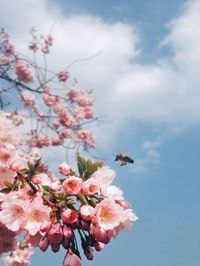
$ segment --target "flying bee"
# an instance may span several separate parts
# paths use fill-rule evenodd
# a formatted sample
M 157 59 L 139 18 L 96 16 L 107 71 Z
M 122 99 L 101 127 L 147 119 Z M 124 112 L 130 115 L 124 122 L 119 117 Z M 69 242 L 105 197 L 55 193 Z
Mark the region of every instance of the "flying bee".
M 115 161 L 120 161 L 121 162 L 121 166 L 126 165 L 128 163 L 134 163 L 134 160 L 129 156 L 122 153 L 118 153 L 115 158 Z

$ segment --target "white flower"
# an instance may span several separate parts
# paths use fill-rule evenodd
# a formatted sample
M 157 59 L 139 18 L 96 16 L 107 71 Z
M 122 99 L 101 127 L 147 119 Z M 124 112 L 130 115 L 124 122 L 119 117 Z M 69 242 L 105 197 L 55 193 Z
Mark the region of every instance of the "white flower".
M 110 197 L 116 200 L 122 201 L 123 199 L 124 201 L 123 193 L 121 189 L 115 186 L 108 186 L 104 195 L 108 197 Z
M 116 175 L 115 171 L 111 169 L 107 166 L 104 166 L 100 168 L 94 173 L 93 173 L 91 177 L 100 184 L 101 192 L 103 195 L 106 194 L 107 187 L 112 183 Z

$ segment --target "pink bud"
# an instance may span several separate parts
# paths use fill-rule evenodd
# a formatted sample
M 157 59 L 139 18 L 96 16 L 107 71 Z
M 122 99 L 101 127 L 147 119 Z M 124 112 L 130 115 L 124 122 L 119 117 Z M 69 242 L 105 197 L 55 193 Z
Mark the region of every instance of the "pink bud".
M 53 146 L 57 146 L 61 145 L 62 141 L 59 137 L 56 137 L 52 138 L 51 142 L 52 140 L 52 144 Z
M 56 128 L 56 129 L 60 127 L 61 124 L 60 123 L 58 120 L 55 120 L 53 123 L 54 128 Z
M 39 248 L 42 249 L 40 250 L 44 252 L 48 249 L 49 243 L 49 242 L 47 238 L 48 237 L 44 237 L 43 239 L 42 237 L 39 243 Z
M 65 176 L 71 175 L 70 174 L 72 170 L 71 168 L 68 164 L 64 163 L 61 163 L 63 164 L 60 164 L 58 169 L 60 173 L 61 174 Z
M 78 219 L 72 224 L 71 225 L 73 229 L 74 230 L 78 228 L 80 228 L 80 224 Z
M 71 249 L 69 249 L 67 254 L 63 262 L 63 266 L 82 266 L 82 264 L 81 260 L 77 255 L 73 253 Z
M 73 224 L 73 223 L 77 222 L 78 218 L 77 212 L 74 210 L 67 208 L 69 209 L 65 209 L 61 214 L 61 217 L 63 221 L 64 222 L 69 224 Z
M 70 240 L 68 238 L 64 237 L 62 240 L 62 242 L 61 242 L 63 247 L 66 249 L 68 249 L 68 248 L 70 244 Z
M 55 253 L 59 251 L 60 247 L 60 243 L 51 243 L 51 248 L 54 253 L 55 251 Z
M 63 228 L 63 235 L 67 238 L 71 238 L 73 234 L 73 231 L 71 227 L 67 225 L 64 225 Z
M 69 78 L 69 75 L 67 71 L 60 71 L 57 75 L 58 79 L 60 82 L 64 82 L 68 80 L 67 79 Z
M 122 207 L 125 208 L 129 208 L 130 206 L 130 205 L 127 201 L 121 200 L 116 200 L 114 201 Z
M 40 177 L 36 175 L 37 176 L 33 176 L 32 179 L 33 184 L 37 185 L 41 183 L 41 181 Z
M 48 238 L 50 242 L 50 243 L 57 244 L 55 243 L 60 243 L 62 239 L 63 236 L 62 227 L 60 223 L 54 223 L 56 224 L 52 224 L 50 229 L 48 233 Z
M 84 253 L 87 259 L 89 260 L 93 260 L 94 256 L 93 257 L 93 252 L 92 248 L 88 247 L 85 249 L 84 248 Z
M 82 219 L 86 221 L 92 220 L 91 219 L 93 216 L 94 212 L 94 208 L 92 206 L 86 205 L 82 205 L 80 209 L 80 214 Z
M 81 229 L 85 231 L 89 231 L 90 227 L 90 224 L 89 223 L 85 221 L 80 219 L 79 221 Z
M 95 245 L 95 247 L 96 251 L 100 251 L 104 248 L 104 244 L 100 242 L 96 242 Z

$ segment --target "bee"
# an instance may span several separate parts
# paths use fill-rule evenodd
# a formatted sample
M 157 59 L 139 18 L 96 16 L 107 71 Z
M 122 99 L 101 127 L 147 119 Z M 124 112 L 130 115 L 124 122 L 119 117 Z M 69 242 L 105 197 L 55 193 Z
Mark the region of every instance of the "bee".
M 121 166 L 126 165 L 128 163 L 134 163 L 134 160 L 129 156 L 122 153 L 118 153 L 115 158 L 115 161 L 120 161 L 121 162 Z

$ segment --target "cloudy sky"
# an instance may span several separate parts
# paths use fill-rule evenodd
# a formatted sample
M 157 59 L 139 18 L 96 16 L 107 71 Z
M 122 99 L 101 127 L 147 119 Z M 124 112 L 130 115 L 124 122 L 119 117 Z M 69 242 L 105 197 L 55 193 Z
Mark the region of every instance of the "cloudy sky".
M 53 25 L 52 33 L 55 43 L 48 63 L 50 69 L 58 70 L 76 60 L 69 70 L 72 76 L 78 79 L 79 87 L 86 89 L 93 89 L 96 100 L 96 112 L 101 122 L 94 130 L 97 137 L 97 149 L 93 153 L 106 161 L 118 174 L 115 184 L 123 189 L 126 197 L 131 203 L 139 218 L 132 231 L 123 234 L 106 247 L 104 251 L 96 255 L 93 262 L 85 262 L 85 265 L 126 266 L 200 266 L 200 260 L 200 161 L 199 157 L 200 143 L 200 106 L 200 0 L 184 0 L 166 1 L 152 0 L 146 1 L 132 0 L 73 0 L 18 0 L 0 0 L 0 25 L 7 30 L 20 51 L 26 52 L 25 44 L 29 38 L 29 29 L 34 25 L 40 33 L 47 34 Z M 51 266 L 61 265 L 62 255 L 42 254 L 38 252 L 30 264 L 41 266 L 51 260 Z M 135 158 L 135 164 L 123 168 L 113 162 L 113 153 L 123 150 Z M 90 56 L 91 60 L 82 60 Z

